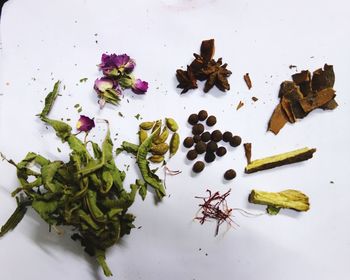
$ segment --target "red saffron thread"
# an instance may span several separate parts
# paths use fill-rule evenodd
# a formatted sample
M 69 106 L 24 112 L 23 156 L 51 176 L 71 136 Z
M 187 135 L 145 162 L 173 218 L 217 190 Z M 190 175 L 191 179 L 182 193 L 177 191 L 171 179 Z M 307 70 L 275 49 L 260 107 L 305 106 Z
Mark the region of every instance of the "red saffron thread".
M 197 216 L 194 218 L 202 224 L 209 220 L 215 220 L 217 223 L 215 232 L 215 236 L 218 236 L 220 226 L 225 222 L 231 226 L 235 222 L 231 218 L 232 209 L 227 206 L 226 198 L 230 194 L 231 188 L 225 193 L 221 195 L 218 191 L 214 193 L 207 189 L 209 196 L 207 197 L 194 197 L 199 199 L 203 199 L 203 203 L 199 205 L 202 216 Z

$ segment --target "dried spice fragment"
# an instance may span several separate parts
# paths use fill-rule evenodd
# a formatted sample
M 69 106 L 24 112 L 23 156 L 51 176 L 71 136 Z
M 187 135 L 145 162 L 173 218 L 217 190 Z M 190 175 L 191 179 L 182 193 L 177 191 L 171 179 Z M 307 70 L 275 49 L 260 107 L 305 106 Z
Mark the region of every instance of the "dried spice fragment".
M 247 160 L 247 164 L 250 164 L 251 162 L 252 150 L 251 152 L 252 146 L 252 144 L 250 143 L 244 143 L 243 146 L 244 146 L 245 154 Z
M 258 98 L 254 96 L 253 95 L 252 99 L 254 102 L 258 101 Z
M 298 162 L 307 160 L 313 157 L 313 153 L 317 150 L 313 148 L 311 149 L 306 147 L 301 149 L 300 149 L 280 154 L 252 161 L 247 165 L 245 169 L 245 173 L 251 173 L 255 172 L 269 169 L 277 167 L 288 164 L 296 163 Z
M 243 77 L 246 84 L 249 90 L 252 88 L 252 83 L 250 78 L 249 73 L 246 73 Z
M 189 90 L 198 88 L 196 79 L 193 73 L 191 68 L 188 65 L 187 67 L 187 71 L 186 71 L 179 69 L 176 71 L 176 75 L 178 82 L 179 80 L 179 85 L 176 87 L 183 89 L 181 92 L 181 94 L 183 94 L 187 92 Z
M 240 101 L 236 108 L 236 110 L 238 110 L 245 105 L 244 104 L 242 101 Z
M 285 208 L 292 209 L 298 211 L 308 211 L 310 207 L 309 203 L 309 199 L 306 195 L 299 191 L 290 189 L 279 192 L 268 192 L 256 190 L 252 190 L 249 196 L 248 201 L 255 204 L 268 205 L 267 212 L 272 215 L 276 215 L 281 208 Z
M 336 95 L 333 86 L 335 81 L 335 77 L 333 69 L 333 66 L 325 64 L 324 69 L 319 69 L 313 72 L 313 74 L 306 70 L 292 75 L 292 81 L 284 81 L 281 85 L 279 93 L 280 102 L 275 109 L 270 119 L 268 129 L 274 133 L 277 134 L 287 121 L 293 123 L 298 119 L 301 119 L 308 115 L 308 113 L 317 108 L 320 108 L 326 110 L 330 110 L 335 109 L 338 105 L 334 99 Z

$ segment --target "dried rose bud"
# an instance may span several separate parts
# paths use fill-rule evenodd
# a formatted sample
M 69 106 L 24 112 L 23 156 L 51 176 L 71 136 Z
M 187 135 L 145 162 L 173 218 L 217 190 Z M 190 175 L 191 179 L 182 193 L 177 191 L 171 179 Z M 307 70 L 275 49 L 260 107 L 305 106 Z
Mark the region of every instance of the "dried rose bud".
M 136 94 L 145 94 L 147 92 L 148 88 L 148 83 L 145 81 L 140 80 L 142 79 L 136 79 L 134 82 L 133 86 L 132 84 L 132 91 Z
M 97 66 L 102 70 L 104 75 L 109 76 L 118 76 L 123 72 L 127 73 L 131 73 L 136 65 L 135 61 L 125 54 L 120 55 L 112 54 L 110 55 L 106 54 L 102 54 L 101 63 Z
M 94 120 L 86 116 L 82 115 L 81 115 L 77 123 L 76 127 L 78 131 L 89 132 L 95 125 Z
M 116 105 L 118 104 L 120 100 L 120 96 L 122 95 L 121 90 L 117 82 L 107 77 L 103 77 L 99 79 L 96 79 L 94 86 L 95 91 L 97 92 L 100 99 L 99 102 L 101 108 L 104 108 L 103 107 L 106 102 L 109 103 Z

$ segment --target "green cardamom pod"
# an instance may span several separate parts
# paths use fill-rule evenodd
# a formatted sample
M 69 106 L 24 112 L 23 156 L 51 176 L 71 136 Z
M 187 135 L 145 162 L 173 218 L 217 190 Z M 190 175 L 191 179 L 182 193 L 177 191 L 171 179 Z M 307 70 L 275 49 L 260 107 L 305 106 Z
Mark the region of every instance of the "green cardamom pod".
M 180 143 L 180 137 L 178 133 L 174 133 L 172 136 L 171 140 L 170 141 L 170 157 L 171 157 L 176 154 L 177 150 L 178 150 Z
M 152 145 L 151 149 L 150 150 L 153 155 L 164 155 L 169 149 L 169 145 L 166 143 L 162 143 L 157 145 Z
M 160 163 L 164 161 L 164 156 L 160 155 L 153 155 L 147 159 L 153 163 Z
M 164 143 L 167 139 L 169 135 L 169 132 L 167 127 L 165 126 L 163 129 L 162 133 L 156 138 L 154 139 L 153 143 L 155 144 L 159 144 Z
M 148 138 L 148 134 L 146 130 L 142 129 L 140 129 L 138 135 L 139 133 L 139 143 L 141 144 Z
M 176 132 L 178 129 L 179 128 L 177 123 L 174 119 L 170 118 L 166 118 L 166 124 L 167 126 L 171 131 Z
M 154 124 L 154 120 L 153 122 L 142 122 L 139 126 L 141 129 L 148 130 L 152 128 Z

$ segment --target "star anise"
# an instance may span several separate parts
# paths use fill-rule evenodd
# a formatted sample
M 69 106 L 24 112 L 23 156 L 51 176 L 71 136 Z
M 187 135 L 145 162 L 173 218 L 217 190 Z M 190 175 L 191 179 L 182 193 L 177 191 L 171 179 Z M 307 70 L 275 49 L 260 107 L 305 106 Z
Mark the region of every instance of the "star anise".
M 208 77 L 204 87 L 204 92 L 208 92 L 214 85 L 219 89 L 222 91 L 230 90 L 230 86 L 227 79 L 232 73 L 232 72 L 226 69 L 227 65 L 226 63 L 222 65 L 222 58 L 220 58 L 216 61 L 212 59 L 208 64 L 202 71 Z
M 197 88 L 197 81 L 190 66 L 187 66 L 187 71 L 181 70 L 183 69 L 179 69 L 176 71 L 176 75 L 178 82 L 179 80 L 179 85 L 176 87 L 183 89 L 181 92 L 181 94 L 186 93 L 188 90 Z

